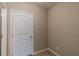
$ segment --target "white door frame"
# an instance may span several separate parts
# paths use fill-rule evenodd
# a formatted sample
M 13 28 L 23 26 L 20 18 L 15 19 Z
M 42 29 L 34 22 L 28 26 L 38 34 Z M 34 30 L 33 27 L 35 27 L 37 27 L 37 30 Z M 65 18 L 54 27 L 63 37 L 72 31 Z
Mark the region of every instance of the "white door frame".
M 1 46 L 1 56 L 7 56 L 7 9 L 3 9 L 2 7 L 2 33 Z
M 10 55 L 13 55 L 13 13 L 16 12 L 21 12 L 26 14 L 27 13 L 32 15 L 33 17 L 33 14 L 29 12 L 25 11 L 27 12 L 14 9 L 11 9 L 11 20 L 10 18 L 11 22 L 11 25 L 10 23 L 11 27 L 9 28 L 11 28 L 10 32 L 11 30 L 11 37 L 10 46 L 11 44 L 10 49 Z M 33 36 L 34 32 L 34 27 L 33 25 L 33 29 L 32 33 L 33 31 L 32 37 L 33 35 L 32 40 L 32 46 L 33 48 L 32 55 L 34 51 L 34 42 L 33 44 L 34 40 L 34 34 Z M 24 15 L 24 14 L 23 13 L 23 15 Z M 32 19 L 32 21 L 33 21 L 33 20 Z

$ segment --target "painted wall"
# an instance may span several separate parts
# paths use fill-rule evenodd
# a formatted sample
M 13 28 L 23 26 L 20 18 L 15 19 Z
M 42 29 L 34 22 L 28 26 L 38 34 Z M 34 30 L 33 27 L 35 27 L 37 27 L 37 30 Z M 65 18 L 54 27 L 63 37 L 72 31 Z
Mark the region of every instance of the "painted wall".
M 3 7 L 1 1 L 0 3 L 0 9 Z
M 61 55 L 79 55 L 79 3 L 57 3 L 57 4 L 53 6 L 53 7 L 48 10 L 48 44 L 49 48 L 50 48 Z
M 48 39 L 47 32 L 47 10 L 38 6 L 32 4 L 26 3 L 7 3 L 8 8 L 13 8 L 19 10 L 25 11 L 29 11 L 33 13 L 34 15 L 34 51 L 37 51 L 42 49 L 47 48 L 47 37 Z

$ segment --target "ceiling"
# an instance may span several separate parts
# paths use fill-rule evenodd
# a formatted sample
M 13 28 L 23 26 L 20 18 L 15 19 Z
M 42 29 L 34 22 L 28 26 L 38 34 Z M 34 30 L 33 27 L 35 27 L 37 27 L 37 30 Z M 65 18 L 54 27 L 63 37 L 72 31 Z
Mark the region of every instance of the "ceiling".
M 40 6 L 44 8 L 48 8 L 47 9 L 54 5 L 55 4 L 57 3 L 55 2 L 20 2 L 24 4 L 28 3 Z M 5 3 L 1 3 L 0 4 L 3 4 L 4 7 L 7 7 L 7 3 L 3 2 Z
M 30 2 L 33 4 L 38 5 L 44 8 L 49 8 L 55 4 L 55 2 Z

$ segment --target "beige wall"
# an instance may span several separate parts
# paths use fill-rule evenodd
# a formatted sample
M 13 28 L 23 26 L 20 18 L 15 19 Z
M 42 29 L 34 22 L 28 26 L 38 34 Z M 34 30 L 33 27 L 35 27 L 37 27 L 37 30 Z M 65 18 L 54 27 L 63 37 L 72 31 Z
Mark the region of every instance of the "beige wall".
M 47 48 L 47 10 L 35 5 L 27 3 L 28 4 L 24 3 L 7 3 L 8 8 L 13 8 L 19 10 L 25 11 L 29 11 L 33 13 L 34 15 L 34 51 L 37 51 L 41 49 Z M 36 32 L 39 31 L 39 33 Z
M 0 1 L 0 10 L 3 6 L 1 2 Z
M 53 6 L 53 7 L 48 10 L 48 47 L 52 49 L 56 52 L 60 54 L 61 55 L 79 55 L 79 3 L 57 3 L 57 4 Z
M 41 7 L 31 4 L 27 3 L 28 4 L 22 3 L 8 3 L 7 6 L 8 4 L 8 8 L 12 8 L 20 10 L 29 11 L 33 13 L 34 15 L 34 30 L 35 28 L 34 33 L 34 51 L 39 51 L 37 50 L 43 49 L 48 47 L 52 49 L 56 52 L 60 54 L 61 55 L 79 55 L 79 46 L 78 48 L 79 42 L 79 27 L 78 29 L 79 25 L 79 3 L 56 3 L 53 7 L 48 10 L 48 23 L 47 20 L 47 10 Z M 37 33 L 37 30 L 39 30 L 39 33 Z M 47 30 L 48 27 L 48 32 Z M 46 42 L 48 41 L 48 43 Z M 48 40 L 47 39 L 48 37 Z

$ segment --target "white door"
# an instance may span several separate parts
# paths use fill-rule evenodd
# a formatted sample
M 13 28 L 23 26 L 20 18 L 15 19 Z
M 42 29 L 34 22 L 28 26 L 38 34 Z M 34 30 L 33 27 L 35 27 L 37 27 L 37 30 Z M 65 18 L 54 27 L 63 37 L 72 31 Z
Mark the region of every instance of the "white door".
M 28 12 L 28 13 L 20 11 L 13 11 L 13 17 L 12 15 L 13 21 L 13 55 L 16 56 L 25 56 L 29 55 L 33 53 L 33 15 L 32 14 Z

